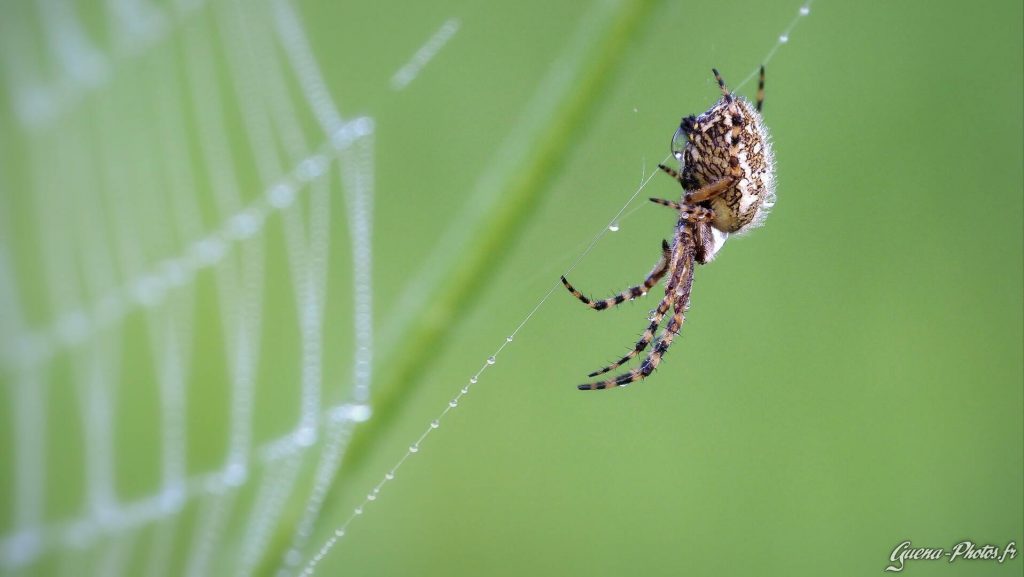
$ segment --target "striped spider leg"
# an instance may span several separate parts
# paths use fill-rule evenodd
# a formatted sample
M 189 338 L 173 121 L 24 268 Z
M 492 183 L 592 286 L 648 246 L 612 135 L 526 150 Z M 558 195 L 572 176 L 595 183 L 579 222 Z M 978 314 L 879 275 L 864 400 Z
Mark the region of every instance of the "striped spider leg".
M 762 66 L 755 103 L 731 93 L 717 70 L 712 69 L 722 97 L 703 114 L 683 117 L 672 139 L 671 152 L 680 163 L 679 171 L 660 164 L 661 169 L 678 182 L 683 190 L 679 201 L 654 198 L 649 200 L 677 211 L 679 215 L 673 244 L 663 243 L 662 258 L 643 282 L 607 299 L 593 300 L 583 295 L 563 276 L 561 280 L 569 292 L 589 308 L 600 311 L 646 295 L 663 277 L 668 276 L 664 296 L 652 313 L 650 323 L 632 349 L 617 361 L 588 375 L 594 377 L 612 371 L 638 356 L 654 343 L 651 350 L 638 368 L 608 379 L 579 385 L 582 390 L 606 389 L 626 385 L 643 379 L 653 373 L 682 327 L 689 302 L 695 264 L 710 263 L 729 234 L 742 233 L 761 225 L 775 201 L 774 159 L 770 139 L 760 114 L 764 97 L 764 70 Z M 673 314 L 664 329 L 656 333 L 670 310 Z
M 698 250 L 695 225 L 706 224 L 715 218 L 712 210 L 694 205 L 685 205 L 681 208 L 675 238 L 670 251 L 663 251 L 662 259 L 645 281 L 643 287 L 652 287 L 667 272 L 671 272 L 664 295 L 650 319 L 650 323 L 632 350 L 619 360 L 588 375 L 592 377 L 608 372 L 626 363 L 648 348 L 652 341 L 656 341 L 651 351 L 638 368 L 606 380 L 578 385 L 579 390 L 597 390 L 622 386 L 641 380 L 652 374 L 680 330 L 685 319 L 684 315 L 689 303 L 695 256 Z M 596 303 L 610 303 L 604 306 L 595 306 L 595 302 L 582 295 L 563 277 L 563 282 L 568 290 L 582 302 L 595 310 L 602 310 L 646 293 L 646 291 L 633 296 L 637 287 L 633 287 L 614 296 Z M 653 337 L 670 308 L 674 314 L 657 339 Z M 663 249 L 670 248 L 663 240 Z

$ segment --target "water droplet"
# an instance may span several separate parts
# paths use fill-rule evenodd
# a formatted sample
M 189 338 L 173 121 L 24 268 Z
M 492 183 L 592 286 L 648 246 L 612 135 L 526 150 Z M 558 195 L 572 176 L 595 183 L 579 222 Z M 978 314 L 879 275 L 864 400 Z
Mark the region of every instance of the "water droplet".
M 685 153 L 690 143 L 690 135 L 680 126 L 674 133 L 670 145 L 670 150 L 672 154 L 680 164 L 679 171 L 683 172 L 685 165 Z
M 436 429 L 440 426 L 440 422 L 439 421 L 435 419 L 430 423 L 431 428 Z
M 305 160 L 298 167 L 296 173 L 298 179 L 306 181 L 311 180 L 321 175 L 327 167 L 328 163 L 327 159 L 321 156 L 316 156 Z
M 780 43 L 787 43 L 789 39 L 788 35 L 784 34 L 782 35 L 780 35 L 779 40 Z
M 490 356 L 487 360 L 487 364 L 490 365 L 494 365 L 496 361 L 496 360 L 495 356 Z
M 800 15 L 804 16 L 808 15 L 810 11 L 810 7 L 808 6 L 801 6 L 799 10 Z
M 164 491 L 160 496 L 158 500 L 159 505 L 162 510 L 168 513 L 177 511 L 185 501 L 185 490 L 180 483 L 176 483 Z
M 470 378 L 470 382 L 471 384 L 475 384 L 478 382 L 478 378 L 475 376 Z
M 513 341 L 514 337 L 510 335 L 506 337 L 506 342 L 510 342 L 509 343 Z
M 419 446 L 414 444 L 409 447 L 409 452 L 412 453 L 417 453 L 419 450 Z
M 250 209 L 237 214 L 230 219 L 227 226 L 226 235 L 230 238 L 238 240 L 248 238 L 257 232 L 260 227 L 261 223 L 257 214 L 254 210 Z
M 454 408 L 458 406 L 458 401 L 454 399 L 449 402 L 449 407 Z
M 608 226 L 608 230 L 612 232 L 616 232 L 619 231 L 620 227 L 618 223 L 617 222 L 613 222 Z
M 307 447 L 311 445 L 315 442 L 317 437 L 315 428 L 308 426 L 303 426 L 298 432 L 295 438 L 296 443 L 301 447 Z
M 385 474 L 385 479 L 389 481 L 394 479 L 396 477 L 395 476 L 393 472 L 389 472 Z
M 464 395 L 468 394 L 469 390 L 469 388 L 468 386 L 461 388 L 461 393 Z
M 149 275 L 136 282 L 133 288 L 133 295 L 136 302 L 145 307 L 151 307 L 159 303 L 162 299 L 166 290 L 165 281 L 160 277 L 153 275 Z
M 296 191 L 294 187 L 287 183 L 280 183 L 271 188 L 268 195 L 268 202 L 275 208 L 281 209 L 290 205 L 294 200 L 296 195 Z
M 372 412 L 370 406 L 363 404 L 354 404 L 346 407 L 348 412 L 348 417 L 357 422 L 363 422 L 369 419 Z
M 375 493 L 371 493 L 367 495 L 367 500 L 371 501 L 375 501 L 377 497 L 377 494 Z
M 339 538 L 343 537 L 345 534 L 345 530 L 340 528 L 335 530 L 334 535 Z
M 226 468 L 224 475 L 224 483 L 230 486 L 239 486 L 245 482 L 247 475 L 246 467 L 242 464 L 238 463 L 233 463 Z
M 8 541 L 4 543 L 5 548 L 8 547 L 7 551 L 9 556 L 5 560 L 12 562 L 26 562 L 30 561 L 34 558 L 32 554 L 39 551 L 42 544 L 40 533 L 32 531 L 20 531 L 9 537 Z M 83 534 L 73 536 L 77 539 L 74 545 L 85 548 L 87 544 L 88 531 L 83 527 Z
M 166 279 L 168 284 L 173 287 L 179 287 L 185 284 L 189 279 L 185 266 L 178 260 L 168 260 L 161 264 L 161 273 Z
M 223 240 L 214 237 L 210 237 L 197 242 L 191 246 L 191 258 L 195 259 L 197 267 L 206 267 L 218 261 L 224 255 L 225 249 Z
M 361 506 L 355 508 L 354 513 L 356 515 L 362 515 L 363 513 L 363 509 Z

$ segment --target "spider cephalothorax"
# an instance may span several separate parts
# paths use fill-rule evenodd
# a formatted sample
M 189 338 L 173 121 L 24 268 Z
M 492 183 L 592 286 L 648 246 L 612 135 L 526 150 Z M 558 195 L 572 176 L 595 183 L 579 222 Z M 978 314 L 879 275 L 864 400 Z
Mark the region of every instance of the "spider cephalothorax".
M 638 368 L 608 380 L 580 385 L 581 390 L 602 389 L 625 385 L 645 378 L 653 372 L 682 326 L 689 302 L 694 264 L 709 263 L 730 234 L 742 233 L 760 225 L 775 201 L 774 180 L 774 163 L 770 140 L 760 115 L 764 93 L 764 70 L 762 66 L 756 104 L 731 94 L 717 70 L 712 70 L 722 92 L 722 98 L 703 114 L 684 117 L 672 140 L 672 153 L 680 163 L 680 171 L 658 165 L 681 184 L 683 192 L 679 202 L 654 198 L 650 201 L 678 210 L 679 214 L 673 242 L 663 241 L 661 259 L 643 283 L 607 299 L 594 301 L 580 293 L 563 276 L 561 280 L 571 293 L 590 308 L 603 310 L 644 295 L 668 274 L 665 295 L 650 317 L 650 324 L 632 350 L 618 361 L 589 375 L 593 377 L 610 371 L 628 362 L 648 347 L 669 309 L 673 308 L 673 315 L 651 351 Z

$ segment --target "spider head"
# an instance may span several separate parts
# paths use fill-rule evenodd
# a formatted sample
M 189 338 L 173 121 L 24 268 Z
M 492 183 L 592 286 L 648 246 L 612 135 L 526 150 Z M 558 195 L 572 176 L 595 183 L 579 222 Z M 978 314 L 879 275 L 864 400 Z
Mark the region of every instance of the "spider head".
M 679 130 L 687 134 L 692 133 L 695 129 L 697 120 L 696 116 L 691 114 L 691 115 L 682 118 L 680 125 Z

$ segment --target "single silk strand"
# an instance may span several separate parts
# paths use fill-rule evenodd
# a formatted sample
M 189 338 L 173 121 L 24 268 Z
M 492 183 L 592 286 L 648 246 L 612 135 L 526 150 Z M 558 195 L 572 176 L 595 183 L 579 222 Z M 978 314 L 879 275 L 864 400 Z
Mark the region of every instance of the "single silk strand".
M 337 528 L 306 565 L 301 575 L 305 577 L 313 575 L 317 566 L 340 539 L 345 536 L 352 522 L 365 513 L 367 506 L 376 500 L 384 486 L 395 478 L 396 474 L 408 459 L 420 451 L 421 445 L 430 433 L 439 428 L 446 416 L 459 405 L 462 399 L 479 380 L 483 373 L 497 362 L 499 356 L 561 285 L 561 281 L 557 279 L 484 363 L 412 444 L 395 464 L 353 510 L 342 524 Z M 616 224 L 629 207 L 646 187 L 658 170 L 654 170 L 644 178 L 639 186 L 610 220 L 594 237 L 590 243 L 564 271 L 562 275 L 567 275 L 578 266 L 600 241 Z M 668 161 L 669 155 L 662 162 Z

